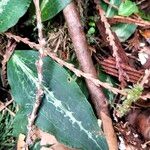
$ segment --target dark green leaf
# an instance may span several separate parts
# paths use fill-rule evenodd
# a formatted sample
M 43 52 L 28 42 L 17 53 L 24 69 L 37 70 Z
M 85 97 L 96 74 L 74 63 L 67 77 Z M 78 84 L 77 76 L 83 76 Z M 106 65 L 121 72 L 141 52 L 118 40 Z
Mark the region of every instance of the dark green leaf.
M 113 16 L 118 14 L 118 10 L 112 7 L 113 4 L 114 5 L 118 7 L 119 7 L 122 1 L 120 0 L 110 0 L 110 4 L 112 4 L 112 5 L 108 5 L 108 6 L 106 9 L 105 7 L 106 17 L 111 17 L 109 18 L 113 17 Z M 104 5 L 104 4 L 103 3 L 103 5 Z
M 36 141 L 32 146 L 31 148 L 30 146 L 30 150 L 40 150 L 41 148 L 41 146 L 40 141 Z
M 116 34 L 121 42 L 123 42 L 127 40 L 135 31 L 137 26 L 133 24 L 127 24 L 119 23 L 117 24 L 112 26 L 112 29 Z M 107 4 L 102 3 L 100 4 L 105 6 L 106 17 L 112 17 L 116 15 L 118 15 L 118 11 L 110 5 L 106 8 L 105 4 L 106 5 Z M 122 1 L 123 0 L 110 0 L 110 4 L 111 4 L 115 5 L 119 7 Z
M 53 61 L 48 57 L 44 58 L 43 75 L 43 85 L 42 85 L 44 92 L 43 102 L 39 111 L 39 114 L 36 121 L 36 125 L 41 129 L 56 136 L 59 141 L 69 146 L 85 150 L 108 150 L 107 146 L 106 141 L 98 125 L 97 120 L 90 105 L 81 91 L 79 87 L 76 83 L 70 76 L 65 69 Z M 35 101 L 36 91 L 38 84 L 36 69 L 35 63 L 38 58 L 38 53 L 34 51 L 16 51 L 13 55 L 11 59 L 8 64 L 8 77 L 9 83 L 11 87 L 11 92 L 15 101 L 19 104 L 21 108 L 21 112 L 19 118 L 17 115 L 15 120 L 16 124 L 14 126 L 19 133 L 25 131 L 26 123 L 27 117 L 31 112 L 33 104 Z M 21 125 L 21 129 L 17 130 L 19 122 L 25 122 Z
M 56 15 L 69 4 L 72 0 L 41 0 L 41 8 L 42 16 L 42 20 L 45 21 L 52 18 Z
M 120 40 L 122 42 L 126 41 L 135 31 L 137 27 L 137 25 L 131 24 L 118 23 L 118 24 L 112 26 L 112 29 L 116 34 Z
M 101 81 L 106 82 L 113 86 L 116 86 L 117 83 L 116 83 L 115 79 L 111 76 L 102 71 L 102 70 L 99 66 L 98 68 L 99 76 L 98 76 Z M 110 103 L 112 103 L 114 99 L 115 94 L 112 92 L 106 89 L 103 89 L 103 91 Z
M 142 19 L 149 21 L 150 21 L 150 12 L 148 13 L 147 13 L 142 10 L 139 11 L 139 15 L 140 15 Z
M 22 17 L 27 10 L 27 8 L 28 8 L 31 1 L 32 0 L 1 0 L 0 3 L 0 32 L 5 32 L 3 31 L 9 30 L 7 29 L 15 25 L 18 21 L 20 17 Z

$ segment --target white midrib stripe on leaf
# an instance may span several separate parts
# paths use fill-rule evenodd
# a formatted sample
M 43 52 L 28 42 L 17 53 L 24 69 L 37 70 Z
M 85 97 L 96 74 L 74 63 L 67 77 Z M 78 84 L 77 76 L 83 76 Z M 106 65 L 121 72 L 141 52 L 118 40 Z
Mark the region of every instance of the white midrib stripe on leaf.
M 107 9 L 106 16 L 107 17 L 109 17 L 110 13 L 111 13 L 112 7 L 113 6 L 109 5 Z M 115 1 L 114 0 L 110 0 L 110 4 L 116 4 L 115 3 Z
M 0 0 L 0 14 L 2 14 L 4 10 L 4 8 L 10 0 Z
M 44 91 L 45 95 L 49 97 L 51 100 L 52 101 L 48 100 L 48 102 L 49 102 L 55 106 L 57 111 L 64 115 L 64 117 L 68 117 L 70 122 L 73 124 L 71 125 L 77 124 L 81 131 L 83 131 L 88 137 L 90 139 L 101 149 L 101 148 L 97 142 L 93 137 L 92 133 L 85 129 L 82 124 L 80 120 L 79 122 L 73 115 L 73 112 L 67 110 L 66 107 L 63 106 L 61 101 L 57 99 L 54 95 L 52 91 L 49 91 L 49 89 L 47 87 L 43 86 Z M 33 71 L 26 66 L 23 61 L 24 60 L 21 60 L 18 56 L 14 54 L 13 57 L 13 61 L 16 65 L 20 67 L 23 72 L 24 72 L 31 82 L 33 82 L 36 86 L 37 87 L 39 85 L 37 77 L 35 77 Z
M 50 0 L 43 0 L 41 4 L 41 12 L 43 10 L 49 1 Z

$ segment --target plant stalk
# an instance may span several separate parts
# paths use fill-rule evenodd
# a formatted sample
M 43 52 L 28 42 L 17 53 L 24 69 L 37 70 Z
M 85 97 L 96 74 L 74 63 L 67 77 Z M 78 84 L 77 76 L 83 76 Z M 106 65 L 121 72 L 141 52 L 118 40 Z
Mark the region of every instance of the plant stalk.
M 74 2 L 71 2 L 63 11 L 66 21 L 68 25 L 69 32 L 71 37 L 78 60 L 82 68 L 82 69 L 85 73 L 89 73 L 93 75 L 92 76 L 93 78 L 97 78 L 97 74 L 93 64 L 88 46 L 86 39 L 85 34 L 82 27 L 78 11 L 76 9 Z M 95 107 L 97 114 L 98 118 L 101 118 L 103 125 L 104 134 L 105 134 L 109 149 L 112 150 L 117 150 L 118 148 L 117 140 L 115 132 L 113 128 L 112 120 L 111 119 L 109 113 L 108 104 L 107 100 L 100 87 L 98 87 L 89 80 L 85 79 L 89 92 L 91 96 L 91 99 Z

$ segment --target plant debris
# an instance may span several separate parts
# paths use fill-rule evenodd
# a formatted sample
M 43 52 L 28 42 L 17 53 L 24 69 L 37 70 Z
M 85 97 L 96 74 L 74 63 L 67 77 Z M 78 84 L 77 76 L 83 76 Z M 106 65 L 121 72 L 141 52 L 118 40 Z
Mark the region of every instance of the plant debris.
M 97 119 L 102 121 L 102 128 L 103 130 L 102 137 L 106 138 L 109 149 L 113 150 L 120 149 L 120 150 L 129 149 L 147 150 L 150 149 L 150 71 L 150 2 L 145 0 L 126 0 L 122 1 L 94 0 L 76 0 L 71 2 L 70 0 L 62 1 L 57 0 L 60 6 L 54 2 L 54 6 L 47 7 L 48 2 L 32 0 L 34 1 L 26 0 L 25 6 L 21 7 L 23 17 L 18 17 L 16 11 L 13 12 L 14 20 L 21 19 L 16 23 L 12 21 L 9 25 L 9 20 L 3 18 L 3 9 L 0 18 L 0 52 L 1 72 L 0 91 L 1 95 L 0 104 L 0 122 L 1 126 L 0 139 L 0 149 L 13 149 L 16 145 L 18 150 L 26 147 L 36 149 L 38 145 L 42 149 L 56 149 L 69 150 L 72 145 L 76 149 L 77 143 L 66 142 L 66 138 L 59 142 L 54 136 L 61 136 L 55 131 L 44 132 L 39 127 L 35 125 L 43 103 L 43 99 L 46 95 L 43 88 L 44 81 L 43 66 L 45 62 L 44 57 L 50 57 L 68 71 L 71 76 L 67 81 L 71 84 L 72 80 L 78 83 L 82 92 L 87 93 L 88 102 L 93 109 Z M 20 114 L 21 106 L 16 100 L 12 98 L 13 94 L 11 92 L 12 88 L 7 76 L 8 70 L 7 64 L 11 58 L 16 49 L 24 50 L 25 49 L 36 49 L 39 54 L 39 59 L 35 62 L 38 79 L 38 83 L 37 92 L 33 94 L 36 96 L 36 101 L 33 106 L 33 111 L 28 114 L 28 125 L 25 125 L 29 132 L 18 135 L 18 141 L 13 132 L 13 122 L 16 118 L 16 112 Z M 65 101 L 65 110 L 72 110 Z M 107 77 L 115 83 L 111 85 Z M 77 82 L 79 78 L 82 81 L 83 85 Z M 114 94 L 110 101 L 110 93 Z M 105 79 L 99 80 L 98 75 Z M 6 4 L 6 8 L 13 7 Z M 27 33 L 28 28 L 32 33 Z M 4 6 L 0 2 L 0 8 Z M 70 113 L 67 117 L 72 115 L 74 113 Z M 96 70 L 97 66 L 101 69 Z M 56 103 L 57 107 L 61 104 Z M 6 18 L 9 17 L 7 12 Z M 104 73 L 104 77 L 100 72 Z M 28 81 L 20 81 L 23 83 Z M 21 127 L 23 133 L 23 125 Z M 63 129 L 61 134 L 64 134 Z M 84 78 L 86 83 L 84 84 Z M 67 127 L 70 129 L 70 125 Z

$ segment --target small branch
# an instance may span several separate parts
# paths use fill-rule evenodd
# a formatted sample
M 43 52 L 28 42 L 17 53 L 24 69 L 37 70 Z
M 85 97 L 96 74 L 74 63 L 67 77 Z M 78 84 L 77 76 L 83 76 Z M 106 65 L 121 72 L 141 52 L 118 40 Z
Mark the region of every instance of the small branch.
M 0 112 L 13 102 L 13 100 L 11 100 L 5 103 L 0 102 Z
M 36 11 L 37 25 L 38 30 L 39 44 L 39 59 L 36 63 L 37 68 L 38 80 L 38 84 L 39 82 L 37 89 L 36 100 L 32 110 L 31 114 L 28 119 L 28 128 L 27 126 L 28 131 L 26 141 L 26 145 L 29 146 L 32 142 L 31 136 L 32 128 L 33 125 L 37 116 L 38 110 L 42 101 L 43 91 L 42 87 L 42 83 L 43 75 L 42 76 L 43 70 L 43 63 L 44 53 L 45 45 L 46 43 L 44 37 L 43 39 L 42 26 L 41 15 L 39 3 L 39 0 L 33 0 L 35 7 Z
M 146 28 L 150 27 L 150 22 L 142 20 L 132 18 L 128 17 L 119 16 L 115 16 L 111 18 L 108 18 L 108 20 L 110 24 L 115 24 L 113 23 L 119 22 L 124 23 L 133 24 L 143 27 L 148 27 Z
M 82 26 L 80 20 L 79 14 L 74 3 L 73 2 L 68 5 L 67 5 L 63 11 L 65 18 L 66 22 L 67 22 L 70 35 L 71 38 L 74 46 L 74 49 L 76 53 L 78 60 L 82 68 L 82 69 L 85 73 L 89 73 L 92 75 L 91 77 L 95 78 L 96 82 L 97 80 L 100 81 L 97 78 L 97 74 L 93 64 L 88 46 L 85 35 L 83 31 Z M 108 103 L 108 102 L 101 88 L 102 87 L 97 87 L 94 83 L 93 85 L 93 80 L 87 80 L 86 78 L 86 82 L 90 95 L 91 95 L 91 99 L 95 107 L 97 115 L 102 120 L 104 133 L 108 144 L 109 149 L 113 150 L 117 150 L 118 148 L 117 140 L 113 127 L 112 121 L 109 114 Z
M 125 76 L 128 80 L 128 75 L 126 73 L 122 68 L 121 65 L 122 61 L 119 55 L 119 50 L 116 45 L 115 40 L 115 38 L 110 28 L 110 24 L 109 24 L 105 15 L 105 13 L 101 7 L 99 3 L 99 0 L 94 0 L 95 4 L 96 4 L 96 8 L 98 11 L 101 18 L 101 20 L 104 24 L 106 31 L 107 37 L 108 35 L 107 40 L 112 48 L 113 52 L 113 56 L 115 57 L 116 61 L 116 66 L 118 70 L 119 76 L 119 81 L 122 81 L 123 83 L 125 82 L 124 79 Z
M 128 65 L 129 59 L 126 54 L 125 51 L 122 46 L 117 36 L 113 31 L 112 33 L 114 37 L 114 41 L 118 50 L 119 50 L 118 53 L 119 57 L 121 58 L 122 64 Z M 108 48 L 110 49 L 111 53 L 113 53 L 113 49 L 111 45 L 109 44 L 110 42 L 108 40 L 108 36 L 106 32 L 106 29 L 103 22 L 99 19 L 97 22 L 97 26 L 100 33 L 101 37 L 104 42 L 104 43 L 108 43 Z
M 82 76 L 87 79 L 94 83 L 97 87 L 101 86 L 109 90 L 115 94 L 120 94 L 126 96 L 127 96 L 127 94 L 124 90 L 120 90 L 116 88 L 112 87 L 112 85 L 110 85 L 110 84 L 106 82 L 102 82 L 96 78 L 93 77 L 90 73 L 86 73 L 78 69 L 74 68 L 74 65 L 71 64 L 66 62 L 59 58 L 57 56 L 55 53 L 51 52 L 52 50 L 48 48 L 46 48 L 44 53 L 49 56 L 58 63 L 62 66 L 64 66 L 76 74 L 76 76 L 80 77 Z M 40 47 L 40 45 L 33 42 L 30 42 L 28 38 L 23 38 L 19 36 L 14 35 L 10 33 L 5 33 L 5 35 L 9 38 L 11 38 L 17 41 L 18 42 L 22 42 L 26 44 L 32 48 L 34 48 L 38 50 Z M 143 99 L 148 98 L 146 99 L 150 98 L 150 95 L 144 95 L 139 98 L 145 98 Z
M 45 55 L 51 56 L 50 57 L 61 65 L 64 66 L 76 74 L 76 76 L 80 77 L 82 76 L 87 79 L 94 83 L 97 86 L 101 86 L 111 91 L 115 94 L 116 94 L 120 93 L 118 94 L 125 95 L 126 97 L 126 93 L 122 90 L 120 90 L 111 86 L 110 84 L 106 82 L 102 82 L 96 78 L 93 77 L 92 74 L 88 73 L 86 73 L 78 69 L 74 68 L 74 65 L 71 64 L 64 61 L 56 56 L 56 54 L 52 52 L 53 51 L 49 48 L 46 48 L 45 51 Z M 28 45 L 32 48 L 34 48 L 38 50 L 40 47 L 40 45 L 33 42 L 30 42 L 28 38 L 23 38 L 19 36 L 14 35 L 10 33 L 5 33 L 5 35 L 9 38 L 11 38 L 17 41 L 18 42 L 22 42 Z
M 117 10 L 119 9 L 116 5 L 112 4 L 110 4 L 112 3 L 108 1 L 110 0 L 103 0 L 105 3 Z
M 145 74 L 141 82 L 140 83 L 140 84 L 143 88 L 144 84 L 148 83 L 148 80 L 150 79 L 148 79 L 150 75 L 150 69 L 146 69 L 145 72 Z
M 16 46 L 16 42 L 9 40 L 8 39 L 8 43 L 6 47 L 6 51 L 4 55 L 3 54 L 2 67 L 1 75 L 2 83 L 3 87 L 6 88 L 7 86 L 7 78 L 6 67 L 7 63 L 14 51 Z
M 9 113 L 11 116 L 15 117 L 16 114 L 12 111 L 6 107 L 5 108 Z

